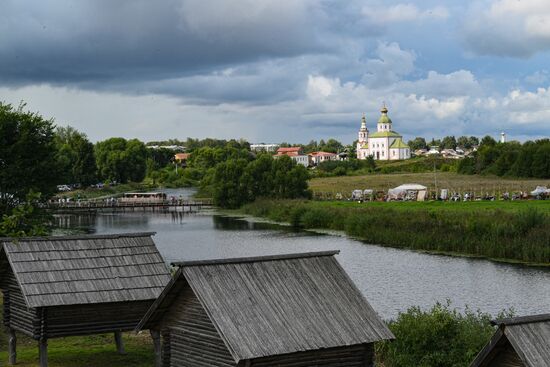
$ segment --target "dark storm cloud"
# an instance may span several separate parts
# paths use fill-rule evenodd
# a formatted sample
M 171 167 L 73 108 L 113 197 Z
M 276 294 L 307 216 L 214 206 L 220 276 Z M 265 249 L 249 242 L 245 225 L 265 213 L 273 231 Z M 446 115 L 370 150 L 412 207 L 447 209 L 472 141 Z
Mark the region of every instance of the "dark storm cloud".
M 9 0 L 3 3 L 0 17 L 0 83 L 18 85 L 44 82 L 53 83 L 123 84 L 129 81 L 159 80 L 208 72 L 212 69 L 265 59 L 287 57 L 321 51 L 325 48 L 319 41 L 315 32 L 316 24 L 310 16 L 308 2 L 245 1 L 236 3 L 224 1 L 170 0 L 157 1 L 139 0 L 33 1 Z

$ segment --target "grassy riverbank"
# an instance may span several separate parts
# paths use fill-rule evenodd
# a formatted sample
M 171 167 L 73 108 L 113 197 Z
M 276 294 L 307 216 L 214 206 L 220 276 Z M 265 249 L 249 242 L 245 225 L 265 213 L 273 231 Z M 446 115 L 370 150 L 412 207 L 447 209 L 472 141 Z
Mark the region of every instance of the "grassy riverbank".
M 153 365 L 153 345 L 148 333 L 137 335 L 130 333 L 124 333 L 123 338 L 127 355 L 120 355 L 116 353 L 113 335 L 99 335 L 53 339 L 48 341 L 49 366 L 54 367 L 125 367 L 129 366 L 138 367 L 148 367 Z M 18 333 L 17 348 L 17 366 L 26 367 L 38 367 L 38 351 L 37 342 Z M 0 367 L 8 361 L 7 346 L 7 339 L 4 328 L 0 328 Z M 0 317 L 2 310 L 2 298 L 0 293 Z
M 550 266 L 550 201 L 510 202 L 466 202 L 454 203 L 444 202 L 408 203 L 404 202 L 388 203 L 323 202 L 296 200 L 259 200 L 240 209 L 243 213 L 282 222 L 288 222 L 297 227 L 337 230 L 370 243 L 437 253 L 443 253 L 482 257 L 503 261 Z

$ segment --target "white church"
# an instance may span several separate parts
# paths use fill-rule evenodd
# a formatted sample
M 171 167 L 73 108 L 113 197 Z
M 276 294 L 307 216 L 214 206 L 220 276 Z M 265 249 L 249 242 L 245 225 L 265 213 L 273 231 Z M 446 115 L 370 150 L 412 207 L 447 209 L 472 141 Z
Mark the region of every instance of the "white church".
M 381 110 L 381 116 L 378 121 L 377 126 L 377 131 L 371 134 L 367 128 L 365 115 L 363 114 L 361 121 L 361 126 L 358 135 L 358 141 L 356 150 L 358 159 L 367 159 L 370 155 L 376 160 L 398 160 L 409 159 L 411 156 L 410 147 L 402 140 L 402 136 L 396 132 L 392 130 L 392 122 L 388 115 L 388 110 L 384 104 Z

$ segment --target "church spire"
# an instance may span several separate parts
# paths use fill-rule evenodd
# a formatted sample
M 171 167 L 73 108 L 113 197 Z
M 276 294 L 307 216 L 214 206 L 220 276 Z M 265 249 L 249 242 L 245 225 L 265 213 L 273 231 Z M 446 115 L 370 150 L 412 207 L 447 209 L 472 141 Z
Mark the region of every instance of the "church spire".
M 366 124 L 366 120 L 365 113 L 362 114 L 361 123 L 361 130 L 367 130 Z
M 388 113 L 388 109 L 387 109 L 385 101 L 384 100 L 383 105 L 380 111 L 382 114 L 386 114 Z

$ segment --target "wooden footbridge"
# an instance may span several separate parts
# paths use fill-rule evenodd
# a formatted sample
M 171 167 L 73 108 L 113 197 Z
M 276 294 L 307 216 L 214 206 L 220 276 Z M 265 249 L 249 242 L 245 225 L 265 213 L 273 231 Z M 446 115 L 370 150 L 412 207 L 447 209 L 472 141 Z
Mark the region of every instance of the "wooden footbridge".
M 90 212 L 104 211 L 105 212 L 122 212 L 143 211 L 164 212 L 171 211 L 194 212 L 199 210 L 213 207 L 213 203 L 211 199 L 186 199 L 184 200 L 166 200 L 151 202 L 143 201 L 127 202 L 115 200 L 91 201 L 78 201 L 62 202 L 56 201 L 45 204 L 45 209 L 59 213 Z

